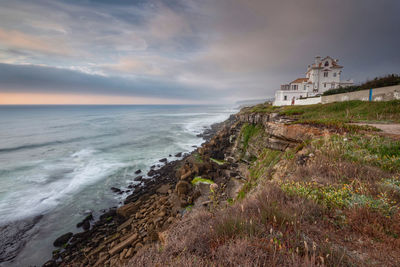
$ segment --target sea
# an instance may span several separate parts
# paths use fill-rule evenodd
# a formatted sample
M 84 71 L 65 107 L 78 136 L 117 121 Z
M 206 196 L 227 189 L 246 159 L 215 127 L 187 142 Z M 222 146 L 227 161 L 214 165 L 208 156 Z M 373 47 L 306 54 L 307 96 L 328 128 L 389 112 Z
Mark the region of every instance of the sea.
M 125 189 L 134 181 L 136 170 L 141 170 L 144 176 L 152 165 L 160 165 L 159 159 L 167 157 L 169 161 L 177 159 L 174 155 L 179 152 L 188 153 L 205 142 L 199 135 L 212 124 L 223 121 L 238 110 L 234 108 L 223 106 L 150 105 L 98 106 L 72 106 L 0 106 L 0 266 L 40 266 L 50 258 L 54 249 L 53 242 L 57 237 L 67 232 L 81 232 L 75 225 L 91 212 L 96 219 L 105 209 L 121 205 L 126 195 L 113 192 L 110 187 Z

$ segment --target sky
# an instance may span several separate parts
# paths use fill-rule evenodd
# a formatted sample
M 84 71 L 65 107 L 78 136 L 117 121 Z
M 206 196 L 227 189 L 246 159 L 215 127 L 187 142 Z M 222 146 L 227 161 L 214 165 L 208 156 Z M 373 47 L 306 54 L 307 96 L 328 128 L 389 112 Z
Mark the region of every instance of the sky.
M 165 0 L 0 0 L 0 104 L 227 104 L 246 99 L 262 99 L 272 97 L 280 85 L 305 76 L 306 67 L 313 62 L 316 55 L 336 57 L 344 67 L 343 76 L 359 82 L 390 73 L 400 73 L 400 1 L 394 0 Z

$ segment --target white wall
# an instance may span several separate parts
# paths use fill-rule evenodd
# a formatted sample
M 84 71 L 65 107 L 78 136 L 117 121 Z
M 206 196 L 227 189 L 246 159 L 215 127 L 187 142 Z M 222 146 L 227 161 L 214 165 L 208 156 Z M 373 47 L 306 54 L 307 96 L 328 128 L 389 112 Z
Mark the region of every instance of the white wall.
M 322 98 L 320 97 L 315 97 L 311 98 L 301 99 L 296 99 L 295 101 L 295 105 L 307 105 L 318 104 L 322 102 Z

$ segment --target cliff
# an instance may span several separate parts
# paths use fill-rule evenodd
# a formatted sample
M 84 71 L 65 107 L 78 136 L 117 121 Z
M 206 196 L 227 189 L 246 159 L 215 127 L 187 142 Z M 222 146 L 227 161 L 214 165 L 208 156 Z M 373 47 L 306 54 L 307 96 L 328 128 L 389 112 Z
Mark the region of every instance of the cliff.
M 156 173 L 148 189 L 139 189 L 127 200 L 125 205 L 109 212 L 98 224 L 88 231 L 74 235 L 64 250 L 55 255 L 55 261 L 50 261 L 45 265 L 137 266 L 207 266 L 211 265 L 228 266 L 303 266 L 326 265 L 331 266 L 370 265 L 398 266 L 400 262 L 400 218 L 398 202 L 400 198 L 400 142 L 369 127 L 353 127 L 327 123 L 305 122 L 296 114 L 266 106 L 245 109 L 227 121 L 211 139 L 190 155 L 180 161 L 169 163 Z

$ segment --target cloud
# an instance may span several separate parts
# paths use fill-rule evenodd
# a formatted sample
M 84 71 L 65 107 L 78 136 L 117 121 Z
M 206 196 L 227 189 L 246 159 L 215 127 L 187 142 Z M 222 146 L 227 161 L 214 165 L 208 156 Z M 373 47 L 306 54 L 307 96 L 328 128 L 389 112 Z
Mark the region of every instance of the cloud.
M 0 74 L 0 90 L 40 90 L 66 92 L 81 90 L 95 94 L 156 96 L 168 98 L 199 99 L 203 101 L 266 97 L 272 96 L 279 85 L 304 75 L 307 65 L 311 63 L 315 55 L 328 55 L 338 58 L 344 67 L 344 76 L 359 81 L 400 70 L 400 29 L 399 2 L 390 0 L 355 0 L 351 1 L 285 0 L 276 1 L 268 0 L 185 0 L 119 1 L 91 0 L 85 1 L 39 0 L 32 2 L 15 0 L 0 2 L 0 62 L 9 63 L 0 66 L 15 80 Z
M 205 101 L 211 102 L 215 97 L 220 98 L 224 98 L 224 93 L 215 93 L 211 94 L 206 88 L 202 88 L 198 86 L 187 86 L 181 83 L 163 79 L 145 78 L 129 78 L 110 76 L 105 76 L 83 73 L 79 71 L 32 65 L 22 65 L 0 64 L 0 78 L 1 82 L 0 93 L 16 93 L 20 92 L 27 93 L 84 94 L 118 96 L 128 96 L 169 99 Z
M 61 40 L 56 41 L 54 40 L 45 39 L 27 34 L 14 30 L 5 30 L 0 28 L 0 45 L 9 48 L 23 50 L 33 51 L 40 52 L 46 54 L 68 55 L 72 52 L 63 44 Z

